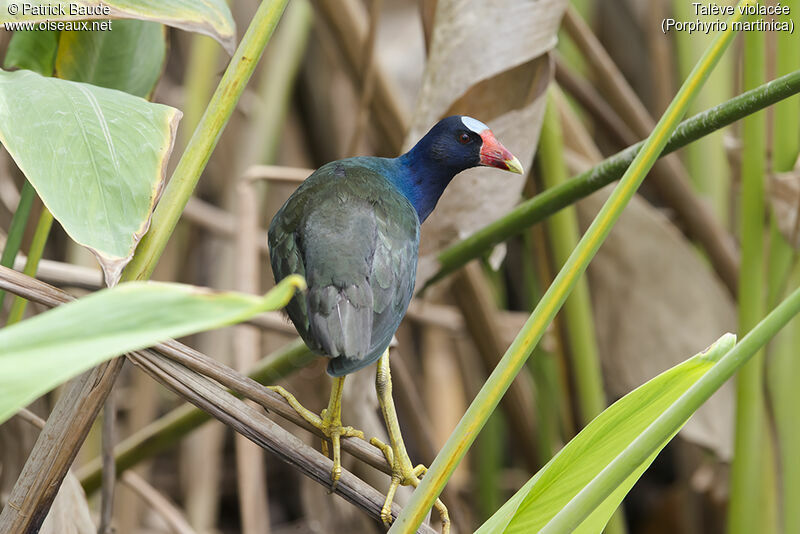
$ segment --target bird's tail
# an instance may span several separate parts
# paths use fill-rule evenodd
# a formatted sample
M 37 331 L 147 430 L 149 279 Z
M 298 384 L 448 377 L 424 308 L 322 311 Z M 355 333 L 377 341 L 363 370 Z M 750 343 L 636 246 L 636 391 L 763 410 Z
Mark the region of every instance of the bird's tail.
M 320 344 L 323 350 L 332 358 L 342 357 L 351 360 L 362 360 L 368 355 L 371 342 L 373 317 L 372 312 L 372 293 L 366 280 L 361 288 L 355 285 L 342 288 L 329 286 L 316 290 L 312 290 L 307 294 L 311 334 Z

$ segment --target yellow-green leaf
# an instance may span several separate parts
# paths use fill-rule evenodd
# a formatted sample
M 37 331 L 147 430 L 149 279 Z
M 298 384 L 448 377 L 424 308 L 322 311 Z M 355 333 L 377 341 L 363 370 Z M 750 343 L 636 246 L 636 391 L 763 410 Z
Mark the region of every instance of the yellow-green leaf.
M 261 312 L 283 308 L 297 291 L 306 289 L 302 277 L 291 275 L 264 296 L 227 292 L 215 292 L 202 288 L 171 283 L 137 282 L 123 283 L 116 287 L 103 290 L 0 330 L 0 424 L 39 396 L 72 377 L 106 360 L 130 351 L 148 347 L 168 339 L 243 321 Z
M 543 527 L 613 460 L 623 452 L 645 429 L 718 362 L 720 358 L 733 348 L 736 338 L 733 334 L 726 334 L 705 351 L 666 371 L 630 393 L 605 410 L 576 436 L 477 531 L 481 534 L 504 532 L 511 533 L 537 532 Z M 583 521 L 575 532 L 584 533 L 600 533 L 626 494 L 663 447 L 677 431 L 664 437 L 659 448 L 633 470 L 623 483 L 606 489 L 605 500 Z M 691 416 L 691 412 L 685 414 L 684 424 Z

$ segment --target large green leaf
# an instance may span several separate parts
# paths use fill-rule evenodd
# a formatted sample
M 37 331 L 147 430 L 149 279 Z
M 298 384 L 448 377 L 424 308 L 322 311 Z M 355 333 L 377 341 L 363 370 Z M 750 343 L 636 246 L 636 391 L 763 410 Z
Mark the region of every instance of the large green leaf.
M 181 113 L 174 108 L 149 102 L 126 93 L 85 84 L 43 77 L 29 71 L 0 72 L 0 140 L 38 193 L 45 205 L 73 239 L 93 251 L 102 265 L 109 285 L 115 284 L 122 269 L 132 257 L 136 245 L 148 228 L 152 211 L 163 184 L 167 160 L 173 145 L 176 127 Z
M 646 428 L 719 361 L 734 346 L 736 338 L 733 334 L 726 334 L 705 351 L 666 371 L 630 393 L 609 407 L 589 424 L 531 479 L 476 532 L 484 534 L 500 532 L 517 533 L 537 532 L 566 505 L 615 458 L 621 454 Z M 675 434 L 665 436 L 660 447 L 643 462 L 618 486 L 607 489 L 606 498 L 580 525 L 575 532 L 586 533 L 600 533 L 626 494 L 663 447 Z M 683 423 L 692 415 L 687 413 Z
M 243 321 L 263 311 L 279 309 L 286 305 L 297 289 L 305 290 L 305 281 L 300 277 L 292 274 L 264 296 L 257 296 L 226 292 L 216 292 L 201 288 L 171 283 L 131 282 L 98 292 L 6 328 L 0 330 L 0 423 L 39 396 L 79 373 L 120 354 L 150 346 L 168 339 Z
M 89 20 L 89 29 L 92 29 L 92 21 L 104 22 L 110 19 L 125 19 L 129 18 L 152 21 L 182 29 L 208 35 L 218 40 L 231 55 L 236 45 L 235 24 L 225 0 L 105 0 L 101 2 L 94 0 L 0 0 L 0 23 L 36 23 L 32 26 L 20 26 L 16 28 L 23 31 L 36 31 L 44 21 L 58 22 L 63 21 L 70 22 L 73 30 L 80 25 L 73 24 L 80 20 Z M 117 25 L 112 21 L 105 31 L 114 31 Z M 94 31 L 104 31 L 98 27 Z
M 165 27 L 158 23 L 135 20 L 121 20 L 115 22 L 113 31 L 79 31 L 61 32 L 55 64 L 56 75 L 61 78 L 82 82 L 122 91 L 145 98 L 150 95 L 161 73 L 166 54 L 166 40 Z
M 57 50 L 59 33 L 52 31 L 19 31 L 13 33 L 6 52 L 3 67 L 7 69 L 27 69 L 46 76 L 52 75 Z

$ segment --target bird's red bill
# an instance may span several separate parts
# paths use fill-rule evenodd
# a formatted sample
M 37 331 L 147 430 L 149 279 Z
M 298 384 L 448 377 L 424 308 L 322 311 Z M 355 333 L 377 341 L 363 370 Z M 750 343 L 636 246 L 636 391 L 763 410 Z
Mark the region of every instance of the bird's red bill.
M 482 147 L 480 153 L 480 165 L 489 166 L 520 174 L 524 173 L 520 161 L 498 141 L 490 129 L 485 129 L 480 134 L 483 141 Z

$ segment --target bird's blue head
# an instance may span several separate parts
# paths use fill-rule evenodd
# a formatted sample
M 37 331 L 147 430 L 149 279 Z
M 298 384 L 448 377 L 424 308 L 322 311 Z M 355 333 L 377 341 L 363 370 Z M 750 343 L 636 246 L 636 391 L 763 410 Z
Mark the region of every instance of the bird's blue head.
M 397 159 L 402 169 L 394 178 L 395 184 L 411 202 L 418 214 L 420 222 L 424 221 L 433 209 L 447 186 L 455 175 L 464 170 L 478 166 L 490 166 L 521 174 L 523 170 L 519 160 L 504 147 L 485 124 L 471 117 L 455 115 L 442 119 L 408 152 Z

